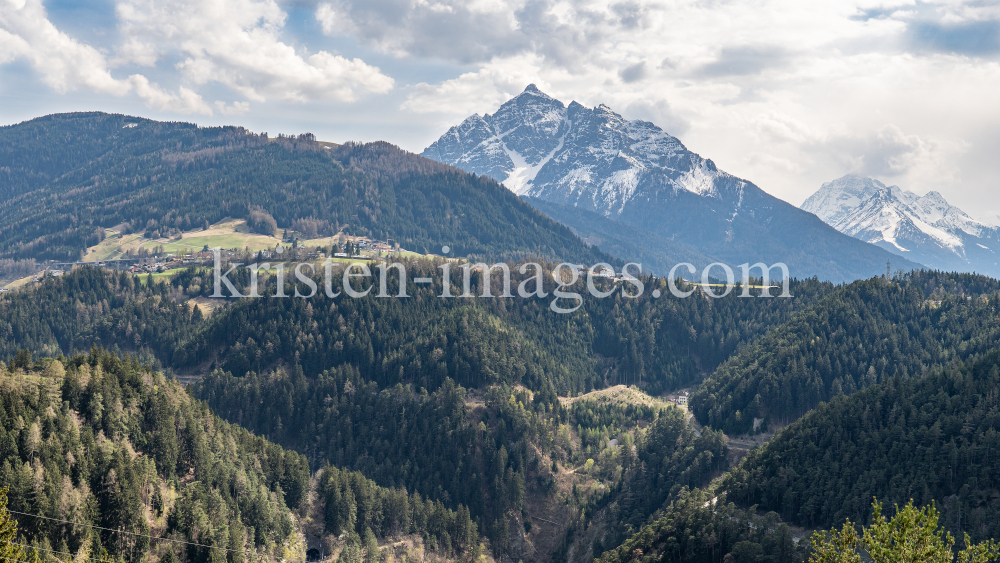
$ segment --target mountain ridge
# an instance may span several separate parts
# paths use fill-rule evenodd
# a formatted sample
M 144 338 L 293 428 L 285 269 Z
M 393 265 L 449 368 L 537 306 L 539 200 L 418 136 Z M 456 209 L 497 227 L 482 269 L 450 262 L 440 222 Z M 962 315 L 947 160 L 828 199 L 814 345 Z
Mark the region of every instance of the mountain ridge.
M 627 120 L 604 104 L 590 109 L 574 101 L 567 106 L 530 85 L 522 93 L 501 105 L 494 114 L 473 115 L 448 131 L 423 151 L 422 155 L 474 173 L 489 175 L 518 195 L 591 212 L 692 249 L 695 253 L 736 264 L 747 262 L 788 263 L 794 277 L 817 276 L 837 282 L 879 275 L 892 255 L 887 251 L 847 238 L 806 212 L 770 195 L 752 183 L 721 171 L 713 161 L 688 150 L 682 142 L 648 121 Z M 578 232 L 586 230 L 586 223 L 570 214 L 557 218 Z M 902 260 L 904 268 L 920 268 L 919 263 Z
M 449 245 L 455 255 L 499 259 L 538 257 L 586 262 L 614 261 L 612 257 L 587 246 L 562 225 L 541 214 L 489 178 L 483 178 L 421 158 L 387 143 L 345 144 L 335 148 L 316 142 L 313 134 L 272 138 L 237 127 L 201 127 L 188 123 L 168 123 L 121 115 L 85 113 L 52 115 L 0 128 L 0 222 L 0 258 L 78 259 L 82 250 L 99 242 L 106 228 L 120 226 L 131 232 L 162 230 L 185 231 L 229 217 L 247 217 L 254 207 L 267 211 L 283 229 L 304 218 L 318 223 L 325 236 L 338 233 L 393 239 L 405 248 L 428 253 Z
M 921 263 L 929 267 L 944 270 L 974 270 L 995 276 L 1000 274 L 1000 258 L 995 254 L 1000 248 L 1000 229 L 975 220 L 962 210 L 949 204 L 939 192 L 932 191 L 920 196 L 896 186 L 887 186 L 878 180 L 855 175 L 847 175 L 826 183 L 803 203 L 801 208 L 815 214 L 840 232 L 879 246 L 893 253 Z

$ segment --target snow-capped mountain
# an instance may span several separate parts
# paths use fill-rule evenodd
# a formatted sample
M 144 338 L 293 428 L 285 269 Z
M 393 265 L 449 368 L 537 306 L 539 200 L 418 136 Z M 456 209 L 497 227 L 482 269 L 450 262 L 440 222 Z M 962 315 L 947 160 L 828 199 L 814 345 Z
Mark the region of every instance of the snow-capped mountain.
M 975 271 L 995 276 L 999 274 L 1000 229 L 976 220 L 957 207 L 952 206 L 937 192 L 933 191 L 921 196 L 895 186 L 887 186 L 875 179 L 849 175 L 825 184 L 802 205 L 802 209 L 812 212 L 841 232 L 884 248 L 894 253 L 933 268 L 948 270 Z
M 574 101 L 567 106 L 529 84 L 523 93 L 504 104 L 492 115 L 472 115 L 422 152 L 423 156 L 495 178 L 516 193 L 585 208 L 607 215 L 620 212 L 625 203 L 646 192 L 661 190 L 665 187 L 690 191 L 699 195 L 716 195 L 715 178 L 727 179 L 728 175 L 717 170 L 713 163 L 687 150 L 680 141 L 648 122 L 626 120 L 604 105 L 589 109 Z
M 680 141 L 650 122 L 626 119 L 603 104 L 590 109 L 574 101 L 567 106 L 530 84 L 522 93 L 502 105 L 494 114 L 473 115 L 450 129 L 423 152 L 423 156 L 493 178 L 528 200 L 546 200 L 545 213 L 581 232 L 583 225 L 573 225 L 586 215 L 572 211 L 582 209 L 657 235 L 654 240 L 667 240 L 700 256 L 710 256 L 733 265 L 749 262 L 786 262 L 796 277 L 817 275 L 837 282 L 869 276 L 884 271 L 888 253 L 839 233 L 812 215 L 766 193 L 752 183 L 719 170 L 712 161 L 688 150 Z

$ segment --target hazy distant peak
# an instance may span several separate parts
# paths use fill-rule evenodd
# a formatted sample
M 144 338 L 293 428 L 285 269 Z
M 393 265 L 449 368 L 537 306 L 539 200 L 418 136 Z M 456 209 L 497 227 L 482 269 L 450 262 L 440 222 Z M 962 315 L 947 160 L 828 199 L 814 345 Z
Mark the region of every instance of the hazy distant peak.
M 848 175 L 826 183 L 803 203 L 802 209 L 813 213 L 841 232 L 872 243 L 932 267 L 948 270 L 971 270 L 996 273 L 1000 271 L 1000 230 L 972 218 L 962 210 L 949 204 L 942 194 L 936 191 L 919 196 L 898 186 L 887 186 L 875 179 L 854 175 Z

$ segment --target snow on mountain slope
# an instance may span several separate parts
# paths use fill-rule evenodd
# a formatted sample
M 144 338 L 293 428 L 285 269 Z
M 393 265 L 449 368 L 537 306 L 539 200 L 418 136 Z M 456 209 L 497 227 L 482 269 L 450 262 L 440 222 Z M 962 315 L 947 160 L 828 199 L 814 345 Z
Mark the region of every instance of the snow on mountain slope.
M 853 175 L 849 175 L 832 182 L 826 183 L 803 204 L 800 208 L 813 213 L 831 225 L 838 223 L 846 216 L 850 214 L 865 201 L 877 193 L 885 189 L 885 186 L 876 180 Z
M 885 251 L 842 234 L 806 212 L 767 194 L 757 186 L 718 169 L 713 161 L 688 150 L 680 141 L 650 122 L 626 119 L 604 104 L 589 108 L 574 101 L 566 105 L 530 85 L 520 94 L 500 106 L 494 114 L 474 115 L 452 128 L 422 152 L 423 156 L 475 173 L 488 175 L 519 195 L 599 215 L 633 227 L 629 232 L 645 231 L 656 235 L 638 243 L 654 246 L 654 240 L 664 240 L 731 263 L 785 262 L 796 277 L 817 276 L 838 282 L 881 273 L 889 256 Z M 560 212 L 560 217 L 569 227 L 588 214 Z M 901 261 L 905 267 L 919 267 L 916 263 Z
M 943 269 L 972 270 L 993 275 L 1000 273 L 999 260 L 994 250 L 1000 250 L 1000 229 L 987 225 L 972 218 L 960 209 L 949 204 L 940 193 L 932 191 L 922 197 L 896 186 L 887 186 L 875 179 L 849 175 L 825 184 L 802 204 L 802 209 L 813 213 L 841 232 L 871 243 L 931 267 Z
M 530 84 L 523 93 L 505 103 L 492 115 L 474 115 L 450 130 L 423 152 L 423 156 L 455 165 L 466 170 L 491 176 L 516 193 L 547 199 L 559 194 L 559 203 L 583 206 L 606 215 L 618 212 L 643 184 L 655 183 L 704 195 L 713 195 L 713 180 L 720 172 L 696 154 L 690 152 L 675 138 L 648 122 L 626 120 L 605 105 L 590 109 L 574 102 L 567 107 Z

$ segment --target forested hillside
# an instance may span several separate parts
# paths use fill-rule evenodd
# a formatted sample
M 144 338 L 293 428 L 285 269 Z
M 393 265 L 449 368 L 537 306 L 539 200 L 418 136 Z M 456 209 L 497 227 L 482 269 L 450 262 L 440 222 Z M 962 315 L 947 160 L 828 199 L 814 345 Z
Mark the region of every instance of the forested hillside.
M 895 278 L 891 284 L 879 279 L 856 282 L 826 296 L 816 304 L 796 314 L 794 318 L 725 362 L 708 378 L 691 398 L 691 405 L 700 422 L 731 433 L 744 433 L 754 430 L 754 419 L 762 420 L 761 432 L 772 425 L 789 423 L 825 401 L 899 376 L 904 379 L 923 375 L 944 366 L 953 365 L 985 353 L 1000 344 L 1000 314 L 996 280 L 978 276 L 919 272 Z
M 761 515 L 757 511 L 738 507 L 726 498 L 703 489 L 685 490 L 657 518 L 616 548 L 605 553 L 595 561 L 602 563 L 650 563 L 658 561 L 669 561 L 681 563 L 721 563 L 729 561 L 741 563 L 796 563 L 806 558 L 805 542 L 796 543 L 787 524 L 782 522 L 776 513 L 771 512 Z
M 37 355 L 54 356 L 89 350 L 95 344 L 111 350 L 130 353 L 148 362 L 156 362 L 160 358 L 168 359 L 173 355 L 174 347 L 194 330 L 203 319 L 200 309 L 172 300 L 177 294 L 172 285 L 164 283 L 143 284 L 141 279 L 123 272 L 119 273 L 96 268 L 80 268 L 67 275 L 49 279 L 27 291 L 12 292 L 0 297 L 0 359 L 11 359 L 18 350 L 25 349 Z
M 967 532 L 976 540 L 1000 537 L 1000 438 L 1000 410 L 997 399 L 1000 382 L 1000 350 L 996 350 L 967 365 L 936 370 L 921 379 L 896 376 L 853 395 L 839 395 L 780 432 L 769 444 L 750 453 L 722 484 L 731 499 L 780 512 L 784 518 L 803 525 L 829 527 L 840 524 L 847 518 L 860 523 L 869 520 L 873 496 L 888 505 L 914 500 L 919 506 L 935 502 L 943 513 L 942 524 L 953 533 Z
M 37 355 L 71 354 L 95 344 L 133 354 L 184 373 L 218 367 L 239 375 L 298 363 L 310 375 L 348 363 L 359 369 L 363 377 L 387 386 L 402 381 L 435 390 L 446 376 L 465 386 L 475 387 L 499 382 L 520 383 L 537 390 L 547 380 L 564 396 L 619 383 L 641 383 L 653 393 L 698 382 L 708 370 L 834 288 L 816 281 L 792 282 L 793 299 L 744 299 L 732 294 L 722 299 L 651 297 L 649 287 L 641 299 L 589 297 L 582 286 L 575 289 L 585 295 L 584 306 L 572 315 L 554 315 L 549 309 L 549 299 L 439 299 L 440 288 L 408 286 L 409 299 L 368 297 L 327 299 L 321 291 L 314 299 L 243 299 L 223 307 L 210 319 L 185 299 L 208 292 L 208 271 L 184 270 L 164 281 L 89 268 L 79 268 L 62 277 L 48 278 L 34 288 L 0 295 L 0 358 L 10 358 L 21 347 Z M 411 275 L 436 273 L 432 264 L 408 263 Z M 461 294 L 461 275 L 453 277 L 455 295 Z M 481 278 L 475 277 L 473 291 L 481 294 Z M 333 279 L 333 290 L 341 291 L 341 279 Z M 238 288 L 248 281 L 231 275 Z
M 448 380 L 433 394 L 400 385 L 380 390 L 378 384 L 364 381 L 355 369 L 343 368 L 308 379 L 301 371 L 234 377 L 218 371 L 200 380 L 191 390 L 222 416 L 306 455 L 315 463 L 327 462 L 358 470 L 384 486 L 405 486 L 451 506 L 465 504 L 490 539 L 496 556 L 517 551 L 515 516 L 534 511 L 525 497 L 543 498 L 555 494 L 558 465 L 585 467 L 582 472 L 607 484 L 589 492 L 574 490 L 573 502 L 581 507 L 581 524 L 562 529 L 567 545 L 585 527 L 586 515 L 603 510 L 614 524 L 603 533 L 602 545 L 616 545 L 685 487 L 700 487 L 727 465 L 723 434 L 709 430 L 696 435 L 678 407 L 644 409 L 638 418 L 634 407 L 601 405 L 586 401 L 576 402 L 571 412 L 563 408 L 552 391 L 533 394 L 503 386 L 489 388 L 481 403 L 469 402 L 467 391 Z M 609 446 L 608 437 L 621 441 L 619 446 Z M 645 429 L 635 426 L 644 419 Z
M 227 217 L 248 218 L 255 209 L 284 229 L 304 220 L 326 235 L 338 232 L 394 239 L 407 249 L 437 252 L 448 244 L 455 254 L 500 258 L 538 256 L 591 263 L 613 259 L 583 244 L 570 230 L 538 212 L 491 179 L 475 176 L 404 152 L 386 143 L 326 148 L 307 134 L 273 140 L 238 127 L 199 128 L 195 125 L 97 113 L 56 114 L 0 129 L 0 258 L 78 259 L 83 249 L 100 241 L 106 228 L 117 227 L 125 231 L 165 233 L 199 228 Z
M 326 299 L 322 293 L 313 299 L 253 299 L 240 301 L 214 317 L 179 349 L 172 362 L 178 370 L 209 363 L 238 375 L 266 370 L 280 362 L 300 366 L 309 375 L 347 363 L 357 367 L 363 377 L 387 386 L 400 382 L 435 389 L 446 376 L 465 386 L 477 387 L 494 383 L 520 383 L 536 391 L 547 380 L 564 396 L 619 383 L 642 383 L 653 393 L 694 383 L 737 350 L 834 289 L 832 285 L 810 280 L 791 284 L 795 299 L 738 298 L 735 292 L 722 299 L 673 298 L 659 280 L 665 296 L 654 300 L 649 287 L 640 299 L 623 298 L 621 290 L 604 300 L 588 295 L 582 281 L 574 290 L 584 295 L 583 306 L 573 314 L 556 315 L 550 309 L 551 298 L 440 299 L 441 287 L 407 286 L 408 299 L 378 298 L 374 292 L 360 299 Z M 414 262 L 406 265 L 411 277 L 440 274 L 431 265 Z M 482 296 L 482 278 L 478 273 L 471 287 L 474 294 Z M 460 275 L 453 276 L 453 295 L 460 295 Z M 395 295 L 396 276 L 390 271 L 389 292 Z M 341 280 L 334 276 L 332 291 L 341 292 Z M 378 289 L 377 276 L 371 283 Z
M 193 268 L 161 280 L 86 267 L 0 297 L 3 354 L 11 366 L 8 389 L 54 377 L 48 402 L 12 407 L 42 394 L 4 391 L 9 420 L 10 470 L 13 502 L 65 517 L 53 492 L 41 502 L 36 458 L 46 477 L 67 475 L 75 489 L 83 482 L 96 498 L 110 467 L 158 483 L 165 508 L 155 513 L 155 486 L 143 489 L 147 529 L 164 533 L 207 533 L 176 514 L 200 514 L 197 495 L 186 506 L 184 469 L 161 470 L 156 457 L 173 449 L 157 441 L 158 392 L 176 412 L 205 408 L 156 374 L 104 352 L 58 361 L 31 362 L 30 355 L 69 355 L 99 343 L 182 372 L 214 370 L 190 389 L 220 416 L 303 456 L 296 483 L 267 480 L 268 498 L 306 498 L 310 489 L 318 504 L 286 503 L 292 528 L 240 523 L 246 536 L 262 534 L 258 549 L 275 549 L 308 511 L 345 562 L 357 562 L 389 538 L 418 533 L 425 547 L 445 557 L 470 557 L 479 551 L 481 533 L 493 557 L 580 562 L 592 557 L 636 559 L 682 550 L 680 560 L 719 561 L 726 553 L 752 562 L 798 561 L 803 554 L 782 549 L 788 533 L 777 516 L 760 516 L 751 505 L 778 512 L 790 523 L 825 527 L 846 516 L 864 521 L 870 496 L 939 501 L 951 527 L 990 537 L 996 510 L 990 479 L 990 370 L 957 365 L 980 359 L 997 346 L 997 281 L 977 276 L 923 273 L 838 287 L 809 280 L 792 284 L 794 299 L 649 297 L 586 298 L 578 312 L 554 315 L 547 299 L 440 299 L 440 278 L 434 287 L 407 286 L 408 298 L 341 298 L 229 300 L 208 319 L 187 298 L 204 294 L 205 271 Z M 733 405 L 704 392 L 741 373 L 740 385 L 781 380 L 792 408 L 762 401 L 756 415 L 796 417 L 831 397 L 834 401 L 806 415 L 724 477 L 719 504 L 711 511 L 690 502 L 728 468 L 729 446 L 720 429 L 741 433 L 753 428 L 714 418 L 696 432 L 679 409 L 647 397 L 636 402 L 602 402 L 604 391 L 564 403 L 558 399 L 626 381 L 656 392 L 697 384 L 714 369 L 691 402 L 700 417 L 706 404 Z M 149 455 L 157 477 L 108 462 L 97 450 L 58 449 L 97 463 L 81 482 L 70 465 L 50 469 L 31 433 L 37 420 L 38 445 L 62 437 L 68 424 L 92 425 L 95 444 L 122 434 L 138 456 Z M 47 530 L 33 540 L 77 552 L 91 537 Z M 198 420 L 176 424 L 178 457 L 191 468 L 202 462 L 184 450 L 186 428 L 232 428 Z M 824 394 L 810 395 L 793 385 L 799 372 L 810 373 Z M 124 373 L 110 390 L 94 386 L 96 365 L 105 373 Z M 410 275 L 434 274 L 434 262 L 408 261 Z M 695 524 L 703 531 L 671 544 L 670 536 Z M 228 543 L 238 529 L 227 516 L 226 531 L 211 532 Z M 200 478 L 196 467 L 193 479 L 221 488 L 221 477 Z M 484 280 L 476 273 L 470 289 L 479 295 Z M 55 417 L 50 430 L 44 421 L 49 404 Z M 106 522 L 101 508 L 87 522 Z M 176 556 L 194 560 L 208 555 L 193 552 Z M 323 468 L 310 484 L 308 467 Z M 261 287 L 273 293 L 273 275 Z
M 679 408 L 671 407 L 660 411 L 647 428 L 629 433 L 613 433 L 624 440 L 621 450 L 601 447 L 595 457 L 595 474 L 612 485 L 600 496 L 596 497 L 588 508 L 591 516 L 595 515 L 607 523 L 593 552 L 595 558 L 606 548 L 613 548 L 645 525 L 649 517 L 662 511 L 685 490 L 706 485 L 714 475 L 728 468 L 726 439 L 722 433 L 708 429 L 697 433 L 688 422 L 686 413 Z M 594 429 L 583 414 L 589 405 L 577 403 L 574 413 L 582 435 Z
M 991 369 L 982 357 L 996 347 L 996 280 L 936 273 L 860 282 L 839 288 L 813 281 L 793 282 L 794 299 L 623 298 L 589 299 L 572 315 L 554 315 L 547 299 L 439 299 L 440 288 L 408 288 L 409 298 L 234 299 L 206 319 L 187 300 L 205 272 L 190 268 L 165 281 L 85 268 L 0 298 L 9 364 L 4 410 L 10 414 L 7 439 L 13 502 L 58 516 L 62 500 L 37 495 L 37 465 L 81 488 L 73 463 L 51 470 L 39 453 L 70 424 L 89 425 L 96 445 L 121 434 L 140 460 L 149 455 L 166 509 L 154 512 L 155 487 L 143 489 L 147 530 L 165 533 L 205 533 L 174 514 L 198 510 L 198 497 L 184 505 L 184 472 L 202 462 L 184 449 L 186 428 L 232 428 L 220 421 L 176 423 L 178 462 L 161 471 L 157 456 L 174 450 L 157 441 L 158 392 L 176 412 L 209 412 L 156 374 L 102 351 L 68 360 L 33 362 L 19 344 L 41 354 L 69 353 L 97 343 L 136 353 L 178 370 L 217 364 L 191 391 L 222 417 L 303 456 L 296 482 L 266 481 L 265 489 L 282 499 L 294 529 L 307 491 L 313 490 L 319 527 L 346 561 L 358 561 L 387 538 L 417 533 L 426 547 L 446 557 L 467 557 L 478 551 L 480 532 L 494 557 L 580 562 L 601 554 L 616 561 L 679 553 L 678 560 L 719 561 L 727 553 L 746 561 L 800 561 L 802 552 L 785 549 L 788 534 L 777 515 L 760 516 L 750 506 L 776 511 L 791 524 L 829 526 L 845 516 L 864 521 L 870 496 L 939 501 L 952 528 L 990 537 L 995 513 L 991 473 Z M 792 354 L 787 349 L 808 351 L 806 366 L 833 365 L 830 372 L 868 374 L 874 362 L 876 378 L 854 392 L 843 382 L 831 401 L 793 424 L 724 478 L 718 502 L 708 511 L 700 491 L 728 468 L 729 446 L 717 426 L 694 430 L 680 410 L 653 399 L 603 403 L 604 391 L 563 404 L 558 398 L 625 381 L 656 390 L 698 383 L 706 370 L 722 363 L 705 385 L 738 368 L 757 375 L 767 366 L 786 378 L 796 374 L 772 360 Z M 75 551 L 92 545 L 91 537 L 47 530 L 33 540 Z M 95 450 L 85 452 L 91 462 L 86 484 L 96 499 L 111 465 Z M 247 538 L 263 533 L 258 549 L 272 549 L 289 529 L 241 523 Z M 60 446 L 59 459 L 80 459 L 80 451 Z M 48 395 L 21 390 L 27 382 L 52 389 Z M 101 373 L 124 373 L 117 380 L 93 378 L 99 364 Z M 675 534 L 693 525 L 701 531 L 681 540 Z M 324 469 L 309 484 L 308 466 Z M 692 401 L 699 410 L 706 400 L 699 390 Z M 435 267 L 413 262 L 411 274 Z M 235 532 L 212 531 L 228 543 Z M 105 522 L 101 508 L 87 522 Z M 201 477 L 209 488 L 223 477 Z M 479 294 L 482 279 L 474 276 L 472 290 Z M 49 404 L 55 420 L 45 427 Z M 962 360 L 981 362 L 959 370 Z M 208 557 L 193 551 L 178 558 Z
M 283 449 L 213 416 L 205 405 L 191 400 L 180 387 L 134 363 L 96 350 L 89 355 L 32 362 L 24 353 L 8 366 L 0 365 L 0 479 L 9 489 L 9 509 L 18 512 L 24 538 L 37 548 L 100 558 L 105 551 L 111 557 L 133 558 L 149 552 L 156 558 L 171 560 L 170 550 L 190 561 L 218 561 L 214 548 L 233 549 L 228 561 L 243 561 L 242 551 L 281 554 L 294 540 L 293 510 L 302 503 L 309 481 L 309 468 L 304 456 Z M 203 547 L 157 542 L 136 534 L 166 535 L 208 546 Z M 56 519 L 45 520 L 23 514 Z
M 470 420 L 464 401 L 466 391 L 448 380 L 433 394 L 415 392 L 411 387 L 395 386 L 381 391 L 376 383 L 362 379 L 356 369 L 347 366 L 307 379 L 298 368 L 292 374 L 280 373 L 236 378 L 218 371 L 199 381 L 191 391 L 226 419 L 251 429 L 297 451 L 304 452 L 315 464 L 328 463 L 360 471 L 386 487 L 405 487 L 455 508 L 464 504 L 490 538 L 497 556 L 510 548 L 508 514 L 522 512 L 526 476 L 532 463 L 537 470 L 539 459 L 537 448 L 552 448 L 552 430 L 563 416 L 553 393 L 548 402 L 513 401 L 503 388 L 493 388 L 487 396 L 482 420 Z
M 259 438 L 214 416 L 205 404 L 191 399 L 179 385 L 127 358 L 123 359 L 95 348 L 90 355 L 33 361 L 25 351 L 8 366 L 0 362 L 0 482 L 9 487 L 9 509 L 18 512 L 23 538 L 47 557 L 50 550 L 79 556 L 199 562 L 219 561 L 242 562 L 257 555 L 301 558 L 305 552 L 298 523 L 310 509 L 321 512 L 324 529 L 348 555 L 379 554 L 366 538 L 380 539 L 403 534 L 420 534 L 432 550 L 446 557 L 479 553 L 481 540 L 465 506 L 446 507 L 403 488 L 382 488 L 359 473 L 326 466 L 316 490 L 318 507 L 309 506 L 310 474 L 307 457 Z M 171 543 L 149 538 L 170 537 Z M 177 539 L 199 544 L 186 546 Z

